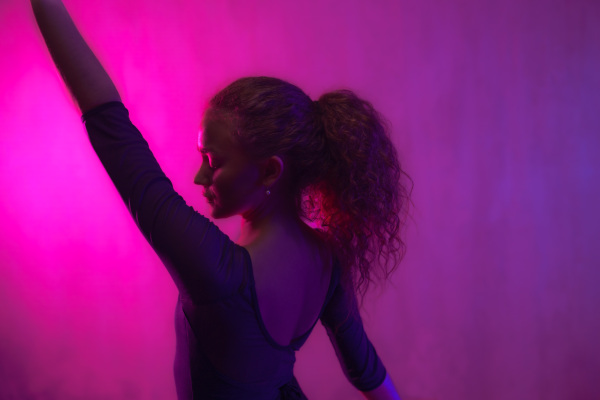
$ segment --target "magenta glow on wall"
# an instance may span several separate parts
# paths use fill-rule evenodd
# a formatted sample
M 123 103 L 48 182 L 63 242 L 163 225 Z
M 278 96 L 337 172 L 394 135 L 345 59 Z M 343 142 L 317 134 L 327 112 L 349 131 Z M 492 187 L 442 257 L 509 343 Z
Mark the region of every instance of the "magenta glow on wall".
M 65 0 L 67 7 L 117 83 L 135 124 L 140 128 L 176 190 L 201 213 L 208 209 L 193 178 L 201 160 L 195 146 L 202 110 L 210 95 L 233 79 L 246 75 L 273 75 L 295 82 L 314 98 L 331 89 L 350 88 L 369 100 L 391 121 L 394 141 L 415 184 L 413 221 L 407 230 L 408 255 L 389 285 L 367 298 L 364 315 L 366 329 L 405 399 L 600 399 L 599 293 L 600 181 L 600 76 L 600 3 L 581 0 L 567 3 L 529 2 L 358 1 L 218 1 L 186 2 Z M 175 286 L 133 222 L 91 148 L 77 113 L 44 47 L 26 1 L 3 0 L 0 11 L 0 399 L 174 399 L 173 379 Z M 298 356 L 296 375 L 310 399 L 361 399 L 343 376 L 323 330 L 318 328 Z M 220 224 L 233 237 L 237 234 L 237 219 Z

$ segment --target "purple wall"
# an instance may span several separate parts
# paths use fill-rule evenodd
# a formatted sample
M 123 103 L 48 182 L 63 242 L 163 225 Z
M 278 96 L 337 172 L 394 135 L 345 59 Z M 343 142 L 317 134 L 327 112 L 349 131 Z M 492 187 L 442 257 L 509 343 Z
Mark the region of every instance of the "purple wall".
M 173 1 L 68 0 L 66 4 L 115 79 L 136 124 L 142 130 L 177 190 L 201 212 L 207 208 L 192 180 L 200 159 L 195 147 L 201 107 L 211 94 L 236 77 L 255 74 L 273 75 L 296 82 L 315 98 L 326 90 L 349 86 L 371 101 L 392 121 L 395 141 L 416 184 L 414 220 L 408 230 L 408 256 L 388 286 L 368 297 L 364 317 L 367 329 L 405 400 L 600 399 L 600 293 L 600 211 L 600 113 L 600 3 L 593 1 L 329 1 Z M 0 399 L 174 399 L 172 367 L 174 352 L 173 312 L 177 295 L 168 275 L 135 226 L 92 151 L 75 110 L 43 46 L 26 1 L 0 1 Z M 298 356 L 297 376 L 306 393 L 313 399 L 361 399 L 345 379 L 320 326 Z M 235 236 L 237 220 L 221 225 Z

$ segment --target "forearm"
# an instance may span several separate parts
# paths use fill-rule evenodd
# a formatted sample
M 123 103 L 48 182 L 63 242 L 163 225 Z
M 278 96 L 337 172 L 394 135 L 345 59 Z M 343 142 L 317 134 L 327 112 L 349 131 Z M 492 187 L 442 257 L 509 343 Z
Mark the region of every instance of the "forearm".
M 371 400 L 400 400 L 399 394 L 398 394 L 396 389 L 388 374 L 386 376 L 384 382 L 380 386 L 373 390 L 366 392 L 362 392 L 366 399 Z
M 111 101 L 120 101 L 120 96 L 115 86 L 99 61 L 84 40 L 77 29 L 61 0 L 31 0 L 32 7 L 37 23 L 54 62 L 81 111 L 85 112 L 101 104 Z

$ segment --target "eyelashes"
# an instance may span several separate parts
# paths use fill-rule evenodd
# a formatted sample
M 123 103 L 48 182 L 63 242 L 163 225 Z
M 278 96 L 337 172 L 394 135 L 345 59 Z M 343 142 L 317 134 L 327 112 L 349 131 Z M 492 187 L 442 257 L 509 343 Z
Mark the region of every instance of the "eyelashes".
M 211 159 L 211 157 L 205 153 L 202 154 L 203 163 L 206 162 L 210 170 L 211 169 L 213 171 L 219 168 L 218 162 L 217 164 L 214 159 Z

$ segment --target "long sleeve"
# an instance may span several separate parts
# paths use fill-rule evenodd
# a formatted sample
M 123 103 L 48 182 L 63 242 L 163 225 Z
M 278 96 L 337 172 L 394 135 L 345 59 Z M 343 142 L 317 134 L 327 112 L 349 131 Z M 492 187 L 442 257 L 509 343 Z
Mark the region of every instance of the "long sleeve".
M 372 390 L 380 386 L 385 379 L 386 371 L 372 344 L 369 340 L 364 329 L 354 294 L 349 295 L 341 283 L 338 283 L 336 290 L 321 316 L 321 321 L 326 330 L 344 372 L 349 381 L 359 390 L 364 392 Z
M 175 192 L 171 182 L 163 172 L 138 129 L 131 123 L 127 109 L 119 102 L 109 102 L 83 114 L 83 119 L 92 145 L 139 228 L 168 269 L 180 291 L 202 301 L 209 301 L 226 296 L 238 288 L 243 278 L 243 272 L 233 267 L 240 264 L 237 258 L 243 256 L 234 243 L 211 222 L 186 204 L 182 197 Z

